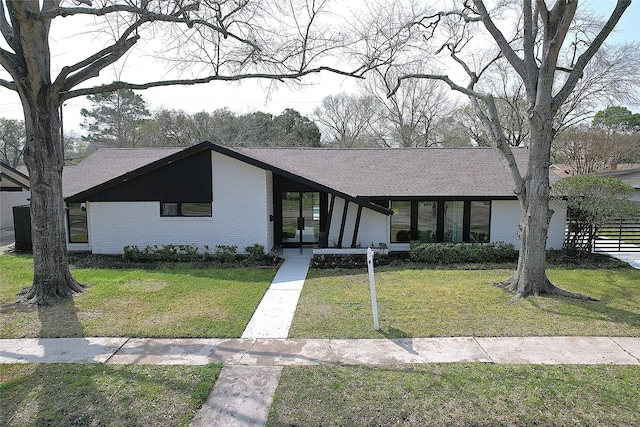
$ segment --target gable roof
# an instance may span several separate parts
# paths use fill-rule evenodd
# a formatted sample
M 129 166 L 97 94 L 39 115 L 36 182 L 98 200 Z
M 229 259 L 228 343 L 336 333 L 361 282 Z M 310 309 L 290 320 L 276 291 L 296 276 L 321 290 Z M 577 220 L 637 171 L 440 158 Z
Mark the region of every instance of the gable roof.
M 116 178 L 141 168 L 159 160 L 183 151 L 185 148 L 142 148 L 138 149 L 118 148 L 101 148 L 90 155 L 74 166 L 66 166 L 63 171 L 63 194 L 65 198 L 84 192 Z
M 370 198 L 397 197 L 467 197 L 515 198 L 513 184 L 507 167 L 497 149 L 489 148 L 333 149 L 315 148 L 230 148 L 206 142 L 188 148 L 100 149 L 77 165 L 66 169 L 63 180 L 65 198 L 78 199 L 116 185 L 203 150 L 211 150 L 334 194 L 368 205 Z M 527 168 L 527 149 L 514 149 L 514 154 L 522 172 Z M 550 174 L 552 182 L 559 179 L 555 174 Z
M 21 172 L 5 163 L 0 161 L 0 187 L 3 188 L 16 189 L 20 189 L 29 190 L 30 188 L 29 177 Z

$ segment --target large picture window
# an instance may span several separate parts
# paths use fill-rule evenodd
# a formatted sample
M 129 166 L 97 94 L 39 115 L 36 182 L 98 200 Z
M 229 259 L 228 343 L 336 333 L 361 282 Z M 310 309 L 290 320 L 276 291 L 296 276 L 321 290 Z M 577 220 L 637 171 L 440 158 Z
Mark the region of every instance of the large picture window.
M 444 242 L 452 242 L 456 243 L 463 242 L 464 210 L 464 202 L 460 201 L 446 201 L 444 204 Z
M 394 243 L 409 242 L 413 240 L 424 242 L 449 242 L 458 243 L 465 242 L 486 243 L 490 241 L 490 221 L 491 201 L 457 200 L 391 200 L 390 205 L 394 213 L 391 217 L 391 232 L 390 241 Z
M 394 213 L 391 217 L 391 242 L 409 242 L 411 240 L 411 201 L 391 201 L 391 208 Z
M 470 201 L 470 208 L 469 241 L 476 243 L 489 243 L 489 238 L 490 212 L 491 205 L 490 201 Z
M 437 242 L 438 218 L 438 201 L 418 201 L 417 204 L 418 211 L 417 216 L 418 214 L 417 233 L 418 231 L 417 240 L 424 242 Z
M 212 217 L 212 206 L 211 202 L 184 202 L 180 203 L 176 202 L 161 202 L 161 217 Z
M 69 243 L 88 243 L 88 229 L 87 220 L 86 203 L 68 203 L 67 217 L 68 221 L 68 235 Z

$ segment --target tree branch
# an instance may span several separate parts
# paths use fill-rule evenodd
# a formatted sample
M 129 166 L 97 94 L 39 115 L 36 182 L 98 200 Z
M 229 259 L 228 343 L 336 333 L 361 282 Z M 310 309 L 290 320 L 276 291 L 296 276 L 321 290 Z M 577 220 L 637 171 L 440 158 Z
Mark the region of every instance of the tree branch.
M 0 67 L 4 68 L 14 79 L 17 73 L 17 67 L 15 62 L 16 60 L 16 55 L 10 52 L 0 48 Z
M 14 82 L 7 81 L 2 79 L 0 79 L 0 86 L 4 87 L 10 90 L 17 91 L 17 87 Z
M 207 83 L 215 81 L 224 81 L 229 82 L 254 79 L 267 79 L 280 81 L 293 80 L 297 80 L 307 75 L 323 72 L 329 72 L 343 76 L 364 79 L 362 75 L 363 69 L 359 68 L 354 71 L 348 72 L 329 67 L 324 66 L 288 74 L 275 74 L 263 73 L 241 74 L 229 76 L 216 75 L 195 79 L 182 79 L 151 82 L 138 84 L 119 81 L 104 85 L 68 91 L 61 94 L 61 100 L 67 100 L 76 97 L 116 91 L 122 89 L 142 90 L 156 87 L 173 86 L 187 86 Z
M 624 12 L 631 3 L 631 0 L 618 0 L 615 8 L 611 15 L 605 24 L 586 51 L 581 54 L 561 89 L 553 98 L 552 107 L 554 114 L 566 100 L 574 89 L 580 79 L 582 78 L 585 67 L 600 48 L 606 39 L 613 30 Z
M 527 78 L 526 69 L 524 62 L 515 52 L 511 47 L 500 30 L 496 27 L 487 10 L 482 0 L 473 0 L 474 3 L 479 10 L 479 14 L 484 25 L 496 42 L 499 48 L 505 57 L 524 81 Z
M 14 32 L 12 27 L 6 18 L 6 11 L 3 2 L 0 2 L 0 32 L 7 43 L 12 49 L 16 50 L 15 45 Z
M 180 24 L 184 24 L 191 28 L 195 26 L 201 26 L 209 28 L 224 35 L 225 38 L 230 37 L 244 44 L 251 45 L 255 50 L 260 48 L 250 40 L 229 32 L 226 28 L 215 25 L 208 21 L 203 19 L 190 19 L 186 13 L 187 11 L 197 9 L 196 5 L 200 3 L 197 2 L 183 7 L 178 11 L 172 14 L 166 14 L 153 12 L 145 8 L 122 4 L 107 6 L 98 9 L 86 7 L 79 7 L 69 8 L 59 7 L 49 10 L 41 12 L 40 17 L 45 18 L 52 19 L 59 16 L 64 17 L 79 15 L 103 16 L 116 13 L 128 13 L 140 16 L 144 22 L 167 22 Z
M 135 45 L 139 38 L 137 35 L 128 39 L 122 38 L 113 45 L 106 48 L 86 59 L 78 63 L 68 67 L 63 67 L 54 84 L 64 92 L 68 91 L 79 84 L 91 78 L 98 76 L 100 71 L 118 60 L 130 49 Z M 78 72 L 67 78 L 68 74 L 78 70 Z M 127 36 L 131 33 L 127 32 Z
M 525 70 L 527 71 L 526 80 L 527 82 L 526 87 L 530 88 L 535 87 L 535 80 L 538 69 L 534 51 L 535 47 L 536 28 L 534 23 L 537 22 L 537 17 L 532 11 L 532 7 L 531 0 L 525 1 L 523 6 L 524 10 L 524 40 L 523 44 L 524 52 L 524 58 Z

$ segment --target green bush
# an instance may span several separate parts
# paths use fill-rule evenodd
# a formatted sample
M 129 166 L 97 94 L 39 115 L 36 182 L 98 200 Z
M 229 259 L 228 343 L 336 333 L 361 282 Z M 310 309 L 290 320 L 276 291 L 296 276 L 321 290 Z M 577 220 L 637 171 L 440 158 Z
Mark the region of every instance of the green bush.
M 125 261 L 136 262 L 144 262 L 146 258 L 144 252 L 134 245 L 135 246 L 125 246 L 123 250 L 123 258 Z
M 170 244 L 160 246 L 154 245 L 152 246 L 148 245 L 142 250 L 135 246 L 125 246 L 123 250 L 123 259 L 132 262 L 190 262 L 199 260 L 201 258 L 198 252 L 198 247 L 194 245 L 174 245 Z
M 248 256 L 245 261 L 249 264 L 262 264 L 265 260 L 266 256 L 265 253 L 264 246 L 258 243 L 253 244 L 255 245 L 248 246 L 243 249 L 248 253 Z
M 215 249 L 214 259 L 222 263 L 229 263 L 235 261 L 236 257 L 237 245 L 217 245 Z
M 502 242 L 483 244 L 472 243 L 470 244 L 448 243 L 423 243 L 415 241 L 411 242 L 410 259 L 415 262 L 437 264 L 468 263 L 494 263 L 511 262 L 517 260 L 517 252 L 514 245 Z

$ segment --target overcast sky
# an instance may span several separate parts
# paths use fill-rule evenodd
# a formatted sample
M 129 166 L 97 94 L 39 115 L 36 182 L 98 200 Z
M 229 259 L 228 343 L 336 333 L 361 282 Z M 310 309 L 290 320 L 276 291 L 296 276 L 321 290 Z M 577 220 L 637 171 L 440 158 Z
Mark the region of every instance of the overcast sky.
M 293 108 L 305 115 L 310 115 L 314 108 L 318 106 L 324 97 L 344 91 L 354 91 L 355 85 L 352 80 L 330 74 L 322 74 L 304 80 L 309 85 L 291 90 L 283 86 L 269 90 L 269 83 L 245 82 L 240 85 L 217 82 L 189 87 L 176 87 L 156 88 L 138 92 L 142 95 L 151 111 L 160 108 L 177 109 L 192 113 L 204 110 L 209 111 L 225 107 L 241 113 L 256 111 L 263 111 L 278 114 L 286 108 Z M 623 16 L 614 33 L 607 41 L 616 43 L 634 41 L 640 42 L 640 0 L 635 0 Z M 4 88 L 0 88 L 0 117 L 19 119 L 23 118 L 17 94 Z M 81 107 L 89 108 L 90 104 L 83 98 L 76 98 L 66 101 L 64 109 L 65 129 L 79 131 L 79 124 L 82 119 L 79 113 Z M 586 0 L 589 5 L 600 14 L 608 16 L 616 3 L 612 0 Z M 126 66 L 144 70 L 145 64 L 132 57 Z M 145 71 L 151 71 L 148 67 Z

